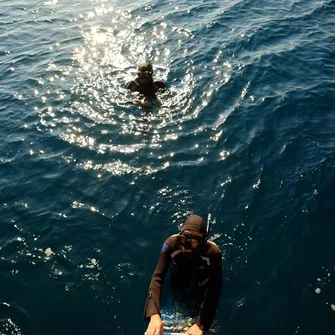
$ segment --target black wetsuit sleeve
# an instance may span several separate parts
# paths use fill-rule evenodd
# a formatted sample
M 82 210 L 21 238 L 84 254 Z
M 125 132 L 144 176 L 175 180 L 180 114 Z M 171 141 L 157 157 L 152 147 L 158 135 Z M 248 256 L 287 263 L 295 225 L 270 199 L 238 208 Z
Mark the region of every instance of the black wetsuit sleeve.
M 219 251 L 213 255 L 212 261 L 213 266 L 210 273 L 210 276 L 204 301 L 199 315 L 196 321 L 196 323 L 203 326 L 205 331 L 209 330 L 214 320 L 219 301 L 220 299 L 222 283 L 222 267 L 221 252 Z
M 157 265 L 155 269 L 150 283 L 149 290 L 145 306 L 144 315 L 144 319 L 149 319 L 151 315 L 156 314 L 160 314 L 160 303 L 163 285 L 166 273 L 171 261 L 171 253 L 173 250 L 171 240 L 172 236 L 164 242 Z
M 139 91 L 139 85 L 135 82 L 137 81 L 131 80 L 133 81 L 129 81 L 126 85 L 126 88 L 133 92 L 138 91 Z
M 164 91 L 166 90 L 166 86 L 164 82 L 160 79 L 155 79 L 153 83 L 156 92 L 160 91 Z

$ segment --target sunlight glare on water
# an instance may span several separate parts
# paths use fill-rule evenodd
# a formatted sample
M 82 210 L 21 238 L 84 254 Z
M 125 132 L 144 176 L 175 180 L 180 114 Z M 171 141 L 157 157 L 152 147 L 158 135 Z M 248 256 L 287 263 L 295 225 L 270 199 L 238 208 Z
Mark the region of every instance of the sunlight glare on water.
M 129 154 L 149 150 L 158 158 L 165 151 L 163 145 L 171 146 L 181 135 L 182 124 L 198 117 L 203 108 L 207 106 L 218 86 L 227 83 L 230 75 L 225 69 L 229 69 L 229 62 L 225 61 L 226 66 L 219 65 L 222 52 L 218 52 L 213 61 L 213 67 L 206 70 L 218 77 L 218 81 L 208 87 L 201 95 L 202 105 L 194 106 L 196 99 L 194 92 L 197 81 L 192 59 L 188 57 L 189 51 L 185 49 L 185 62 L 184 73 L 173 79 L 168 92 L 160 97 L 161 107 L 152 111 L 144 111 L 131 103 L 133 95 L 125 90 L 125 82 L 136 76 L 136 66 L 147 59 L 153 60 L 156 76 L 166 81 L 172 71 L 170 62 L 171 52 L 166 43 L 169 38 L 177 38 L 179 42 L 194 38 L 193 34 L 175 26 L 170 26 L 160 17 L 160 24 L 154 26 L 151 31 L 141 27 L 146 24 L 142 17 L 130 12 L 114 8 L 106 3 L 97 4 L 95 9 L 70 20 L 76 22 L 81 22 L 82 45 L 73 49 L 72 66 L 60 69 L 56 63 L 49 63 L 45 71 L 46 78 L 40 78 L 41 83 L 48 81 L 53 84 L 59 103 L 56 109 L 48 104 L 50 90 L 43 92 L 43 84 L 34 94 L 40 96 L 44 107 L 39 107 L 41 123 L 45 129 L 75 147 L 89 150 L 103 156 L 109 155 L 109 162 L 100 163 L 94 160 L 77 159 L 73 153 L 71 161 L 87 169 L 106 171 L 118 175 L 133 173 L 154 173 L 171 165 L 169 161 L 161 162 L 160 159 L 144 169 L 142 162 L 127 158 Z M 59 91 L 59 80 L 64 81 L 66 78 L 68 90 Z M 104 26 L 89 24 L 98 18 L 109 23 Z M 218 119 L 216 128 L 221 126 L 224 119 Z M 199 156 L 199 163 L 205 158 Z

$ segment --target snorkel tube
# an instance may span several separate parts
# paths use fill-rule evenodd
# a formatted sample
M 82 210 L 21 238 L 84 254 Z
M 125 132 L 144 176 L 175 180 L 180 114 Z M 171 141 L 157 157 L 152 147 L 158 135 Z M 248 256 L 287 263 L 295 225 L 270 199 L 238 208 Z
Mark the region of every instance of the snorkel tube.
M 207 217 L 206 228 L 205 238 L 203 240 L 197 249 L 188 256 L 191 258 L 197 254 L 205 245 L 207 241 L 208 241 L 210 237 L 211 221 L 211 213 L 209 213 Z
M 204 242 L 205 242 L 209 239 L 210 235 L 211 221 L 211 213 L 208 213 L 207 220 L 206 232 L 206 236 Z

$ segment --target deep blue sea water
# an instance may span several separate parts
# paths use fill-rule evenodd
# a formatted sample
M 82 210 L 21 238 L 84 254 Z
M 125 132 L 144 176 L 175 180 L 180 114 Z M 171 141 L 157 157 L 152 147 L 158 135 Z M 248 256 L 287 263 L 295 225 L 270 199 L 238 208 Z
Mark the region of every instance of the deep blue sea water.
M 224 261 L 224 287 L 215 325 L 220 335 L 335 334 L 335 228 L 334 224 L 335 186 L 335 2 L 331 0 L 297 1 L 291 0 L 183 1 L 56 0 L 44 1 L 13 0 L 1 3 L 0 21 L 0 335 L 142 334 L 146 326 L 142 318 L 147 289 L 163 240 L 177 230 L 189 214 L 212 215 L 212 237 L 222 250 Z M 132 95 L 126 91 L 124 83 L 135 76 L 137 65 L 147 58 L 153 60 L 156 76 L 166 81 L 170 91 L 160 96 L 161 106 L 146 110 L 132 104 Z

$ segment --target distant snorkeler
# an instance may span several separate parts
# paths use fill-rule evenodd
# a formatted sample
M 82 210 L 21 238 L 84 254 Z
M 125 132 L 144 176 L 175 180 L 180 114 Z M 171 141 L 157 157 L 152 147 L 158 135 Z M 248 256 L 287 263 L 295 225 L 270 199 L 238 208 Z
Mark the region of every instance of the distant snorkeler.
M 166 85 L 162 80 L 157 78 L 153 78 L 153 65 L 149 62 L 139 64 L 137 76 L 134 80 L 130 81 L 126 84 L 126 88 L 133 92 L 139 92 L 141 96 L 133 100 L 134 103 L 140 105 L 144 107 L 151 107 L 155 103 L 157 103 L 156 93 L 166 91 Z

